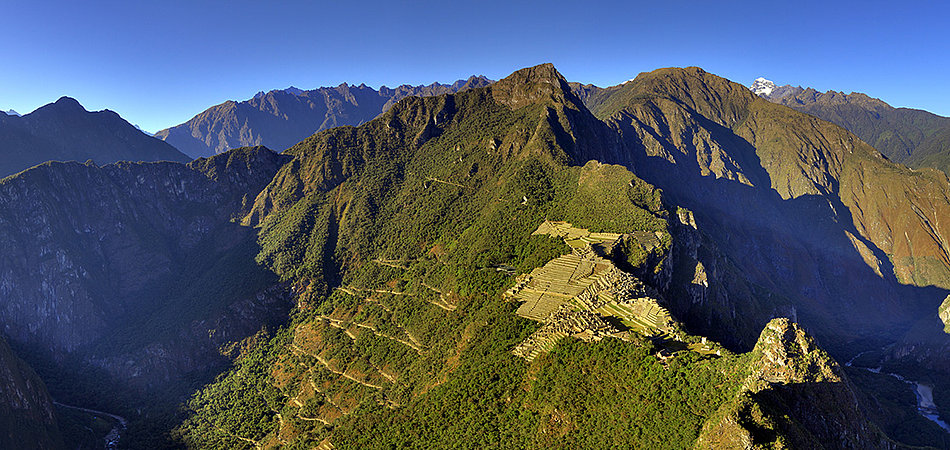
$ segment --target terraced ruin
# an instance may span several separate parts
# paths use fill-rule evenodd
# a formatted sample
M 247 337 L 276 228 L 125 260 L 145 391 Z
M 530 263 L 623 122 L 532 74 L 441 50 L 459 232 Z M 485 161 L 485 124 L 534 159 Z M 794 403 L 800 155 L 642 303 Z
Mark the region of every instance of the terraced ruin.
M 667 310 L 660 306 L 645 284 L 634 276 L 622 271 L 607 257 L 623 239 L 645 240 L 641 236 L 625 235 L 613 233 L 592 233 L 587 230 L 574 227 L 568 222 L 544 221 L 533 234 L 560 237 L 571 247 L 572 253 L 555 258 L 543 266 L 518 278 L 514 286 L 505 293 L 506 297 L 523 303 L 516 312 L 519 316 L 545 323 L 543 327 L 530 336 L 512 351 L 530 361 L 554 346 L 559 339 L 569 336 L 589 341 L 599 340 L 606 336 L 625 338 L 632 332 L 651 337 L 660 337 L 672 331 L 675 325 Z

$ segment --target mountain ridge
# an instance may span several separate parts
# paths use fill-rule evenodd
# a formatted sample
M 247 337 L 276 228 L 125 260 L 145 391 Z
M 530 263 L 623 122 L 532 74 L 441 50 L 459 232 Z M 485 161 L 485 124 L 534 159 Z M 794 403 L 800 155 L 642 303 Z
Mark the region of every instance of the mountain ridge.
M 662 68 L 610 89 L 568 83 L 552 64 L 524 68 L 488 86 L 434 96 L 404 98 L 368 123 L 320 130 L 278 155 L 263 148 L 243 149 L 189 163 L 92 165 L 49 163 L 0 181 L 1 240 L 0 267 L 16 271 L 17 285 L 0 284 L 22 302 L 0 317 L 6 324 L 41 323 L 42 343 L 58 345 L 71 337 L 35 317 L 9 319 L 15 313 L 80 317 L 62 307 L 101 272 L 94 263 L 104 253 L 117 263 L 115 286 L 146 307 L 154 291 L 158 306 L 118 327 L 114 340 L 85 336 L 93 364 L 121 379 L 137 379 L 146 393 L 174 371 L 201 368 L 207 384 L 167 384 L 194 393 L 182 415 L 164 422 L 130 411 L 132 426 L 168 424 L 177 445 L 214 448 L 283 446 L 400 447 L 416 444 L 421 429 L 429 446 L 470 445 L 676 447 L 695 446 L 707 426 L 734 437 L 748 432 L 730 426 L 731 411 L 749 407 L 767 412 L 779 442 L 877 439 L 862 414 L 863 401 L 817 341 L 841 358 L 869 339 L 897 339 L 947 296 L 946 288 L 913 286 L 942 283 L 939 215 L 946 177 L 896 166 L 842 128 L 756 97 L 746 88 L 696 68 Z M 596 289 L 555 303 L 552 315 L 533 318 L 501 294 L 515 288 L 559 292 L 576 273 L 594 275 L 625 273 L 590 281 Z M 815 398 L 853 399 L 845 416 L 806 406 Z M 866 178 L 905 196 L 895 200 L 857 189 Z M 817 420 L 794 414 L 790 423 L 773 414 L 784 404 L 823 415 Z M 42 236 L 46 255 L 27 261 L 35 242 L 28 235 Z M 238 293 L 216 289 L 236 281 L 259 281 Z M 132 300 L 99 301 L 90 294 L 88 303 L 126 309 Z M 221 345 L 230 357 L 214 357 L 220 365 L 198 367 Z M 887 247 L 886 230 L 907 234 L 906 242 Z M 516 349 L 522 342 L 537 342 L 537 351 L 522 359 Z M 540 232 L 554 222 L 567 236 Z M 21 326 L 14 334 L 27 341 L 32 331 Z M 143 267 L 161 267 L 171 275 L 144 272 Z M 253 324 L 262 319 L 269 325 L 254 334 Z M 82 322 L 96 325 L 95 313 Z
M 916 168 L 930 167 L 950 173 L 950 119 L 922 110 L 910 108 L 895 108 L 880 99 L 874 98 L 862 93 L 853 92 L 849 94 L 831 90 L 822 93 L 814 89 L 785 85 L 762 97 L 769 100 L 818 117 L 846 128 L 885 154 L 889 159 Z
M 354 85 L 344 83 L 335 87 L 323 87 L 312 90 L 286 89 L 261 92 L 245 102 L 228 101 L 209 108 L 182 124 L 159 131 L 154 135 L 193 157 L 208 156 L 236 147 L 262 145 L 279 150 L 285 149 L 320 130 L 343 125 L 358 125 L 368 121 L 389 109 L 396 101 L 407 96 L 429 96 L 483 86 L 492 82 L 483 76 L 472 76 L 449 85 L 437 83 L 417 86 L 402 85 L 394 88 L 382 86 L 378 91 L 364 84 Z
M 116 113 L 109 110 L 89 112 L 75 99 L 65 96 L 52 103 L 45 105 L 30 113 L 22 116 L 0 116 L 0 148 L 4 149 L 0 157 L 0 177 L 8 176 L 49 160 L 67 161 L 72 160 L 81 161 L 92 160 L 98 164 L 107 164 L 123 160 L 142 161 L 157 161 L 164 160 L 186 162 L 191 159 L 170 145 L 148 136 L 123 119 Z

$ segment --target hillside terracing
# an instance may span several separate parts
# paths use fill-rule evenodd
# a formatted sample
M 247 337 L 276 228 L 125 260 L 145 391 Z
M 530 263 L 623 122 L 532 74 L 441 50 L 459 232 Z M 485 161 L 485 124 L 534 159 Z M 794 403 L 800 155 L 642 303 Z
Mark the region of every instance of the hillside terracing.
M 515 348 L 513 352 L 529 361 L 551 348 L 560 338 L 571 336 L 587 341 L 597 341 L 608 335 L 625 339 L 632 332 L 653 337 L 662 336 L 673 331 L 676 327 L 667 310 L 660 305 L 643 282 L 618 268 L 606 256 L 611 254 L 616 245 L 629 236 L 612 233 L 592 233 L 585 229 L 575 228 L 568 222 L 544 221 L 533 234 L 560 237 L 572 248 L 572 253 L 555 258 L 542 267 L 520 277 L 514 286 L 505 293 L 506 297 L 523 302 L 517 311 L 517 315 L 545 323 L 542 327 Z

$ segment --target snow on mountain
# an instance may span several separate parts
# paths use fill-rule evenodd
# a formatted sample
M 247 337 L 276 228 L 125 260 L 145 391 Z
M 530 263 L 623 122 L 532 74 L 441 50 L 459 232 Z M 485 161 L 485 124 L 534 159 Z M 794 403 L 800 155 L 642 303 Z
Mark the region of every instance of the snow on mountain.
M 134 127 L 138 130 L 149 136 L 155 137 L 153 136 L 156 134 L 147 131 L 143 129 L 138 125 L 137 124 L 133 124 Z
M 755 79 L 753 84 L 749 87 L 754 93 L 759 96 L 770 96 L 777 86 L 773 82 L 763 77 L 758 77 L 760 78 Z
M 20 114 L 14 110 L 12 109 L 11 109 L 7 111 L 3 111 L 5 114 L 13 116 L 20 116 Z

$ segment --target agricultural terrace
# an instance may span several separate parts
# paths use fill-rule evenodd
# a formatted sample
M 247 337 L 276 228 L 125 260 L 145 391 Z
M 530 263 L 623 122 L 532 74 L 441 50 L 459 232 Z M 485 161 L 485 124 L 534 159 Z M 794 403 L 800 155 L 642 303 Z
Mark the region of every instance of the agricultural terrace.
M 643 236 L 624 235 L 613 233 L 592 233 L 585 229 L 573 227 L 570 223 L 557 221 L 544 221 L 533 234 L 560 237 L 571 247 L 572 253 L 558 257 L 518 278 L 514 286 L 506 292 L 505 296 L 522 303 L 516 313 L 523 317 L 545 323 L 542 327 L 514 349 L 514 353 L 530 361 L 553 347 L 559 339 L 569 336 L 589 341 L 599 340 L 606 336 L 625 337 L 631 332 L 652 337 L 666 336 L 676 326 L 667 310 L 649 295 L 647 287 L 637 278 L 618 269 L 611 260 L 605 257 L 613 252 L 614 246 L 624 239 L 644 240 Z

